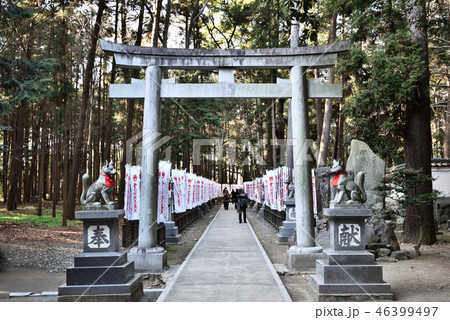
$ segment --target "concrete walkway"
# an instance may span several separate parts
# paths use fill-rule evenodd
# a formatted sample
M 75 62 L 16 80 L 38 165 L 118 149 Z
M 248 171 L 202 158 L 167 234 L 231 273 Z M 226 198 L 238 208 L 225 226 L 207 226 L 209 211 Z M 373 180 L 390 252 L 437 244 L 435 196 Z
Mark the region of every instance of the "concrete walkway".
M 282 282 L 252 229 L 249 223 L 239 223 L 238 214 L 231 203 L 228 211 L 221 208 L 213 220 L 159 298 L 157 302 L 290 302 L 291 300 Z

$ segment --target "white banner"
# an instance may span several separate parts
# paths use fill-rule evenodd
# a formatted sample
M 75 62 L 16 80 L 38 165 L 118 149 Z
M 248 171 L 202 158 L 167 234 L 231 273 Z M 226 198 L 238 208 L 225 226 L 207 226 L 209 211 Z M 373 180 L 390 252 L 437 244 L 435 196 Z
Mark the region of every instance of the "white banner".
M 256 178 L 255 183 L 255 199 L 258 203 L 262 203 L 263 187 L 262 178 Z
M 269 206 L 270 202 L 269 191 L 269 178 L 266 172 L 266 175 L 263 176 L 262 181 L 263 186 L 264 190 L 265 199 L 264 201 L 265 205 Z
M 253 182 L 244 182 L 244 183 L 243 187 L 244 191 L 247 195 L 250 200 L 253 200 Z
M 127 164 L 125 167 L 125 200 L 124 198 L 125 206 L 125 218 L 128 220 L 139 220 L 140 200 L 141 174 L 141 170 L 140 166 L 132 166 Z
M 186 170 L 177 170 L 173 169 L 172 172 L 173 185 L 174 191 L 173 189 L 174 199 L 175 213 L 181 213 L 186 211 L 187 201 L 187 197 L 185 177 Z
M 312 187 L 313 205 L 313 211 L 316 215 L 317 213 L 317 200 L 316 187 L 315 170 L 313 169 L 311 169 L 312 179 Z
M 217 184 L 216 187 L 216 195 L 217 197 L 221 197 L 222 195 L 222 189 L 220 184 Z
M 194 206 L 194 185 L 195 183 L 194 179 L 194 175 L 190 173 L 187 173 L 186 176 L 186 208 L 188 209 L 192 209 Z
M 194 207 L 196 207 L 200 205 L 200 178 L 197 176 L 195 176 L 195 186 L 194 191 L 195 189 L 194 196 Z
M 270 204 L 270 208 L 273 210 L 277 210 L 276 184 L 276 170 L 272 170 L 270 171 L 269 172 L 269 192 Z
M 159 164 L 159 168 L 158 191 L 158 213 L 157 222 L 159 223 L 169 221 L 168 201 L 169 193 L 169 185 L 171 165 L 170 162 L 165 161 L 161 161 Z
M 282 166 L 283 174 L 282 180 L 283 192 L 283 202 L 287 199 L 288 191 L 288 184 L 285 183 L 289 175 L 289 168 L 285 166 L 283 168 Z

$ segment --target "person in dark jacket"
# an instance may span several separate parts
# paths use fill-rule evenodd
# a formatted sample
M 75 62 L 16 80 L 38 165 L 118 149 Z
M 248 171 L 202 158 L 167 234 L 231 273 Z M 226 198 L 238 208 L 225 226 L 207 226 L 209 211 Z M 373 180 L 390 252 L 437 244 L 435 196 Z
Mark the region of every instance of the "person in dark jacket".
M 248 199 L 247 195 L 244 191 L 243 189 L 239 189 L 237 195 L 237 210 L 239 214 L 239 223 L 242 223 L 242 219 L 245 224 L 246 222 L 246 209 L 248 205 Z
M 234 202 L 235 208 L 236 210 L 237 208 L 237 194 L 236 190 L 232 190 L 231 194 L 232 200 L 233 204 Z
M 223 192 L 224 202 L 224 210 L 228 210 L 230 199 L 231 196 L 228 190 L 226 189 L 228 188 L 224 188 Z

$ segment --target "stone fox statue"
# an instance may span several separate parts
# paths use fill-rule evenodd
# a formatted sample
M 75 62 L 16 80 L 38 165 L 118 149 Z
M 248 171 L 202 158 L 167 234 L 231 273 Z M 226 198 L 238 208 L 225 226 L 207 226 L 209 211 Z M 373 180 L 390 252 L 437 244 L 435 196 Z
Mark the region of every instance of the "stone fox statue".
M 366 196 L 364 188 L 364 172 L 358 172 L 355 181 L 349 177 L 343 166 L 343 161 L 339 159 L 340 160 L 333 160 L 333 166 L 330 171 L 330 173 L 335 175 L 330 184 L 332 186 L 336 188 L 337 192 L 335 197 L 333 201 L 336 204 L 341 203 L 344 193 L 346 194 L 349 200 L 345 202 L 348 204 L 362 203 L 366 202 Z
M 82 205 L 91 204 L 100 204 L 100 199 L 103 198 L 105 204 L 115 204 L 116 202 L 111 200 L 111 193 L 115 185 L 114 183 L 113 176 L 117 173 L 114 167 L 112 162 L 105 161 L 104 165 L 102 167 L 100 175 L 98 179 L 93 184 L 89 186 L 90 180 L 89 174 L 85 173 L 82 178 L 82 183 L 83 187 L 82 194 L 80 198 L 80 202 Z

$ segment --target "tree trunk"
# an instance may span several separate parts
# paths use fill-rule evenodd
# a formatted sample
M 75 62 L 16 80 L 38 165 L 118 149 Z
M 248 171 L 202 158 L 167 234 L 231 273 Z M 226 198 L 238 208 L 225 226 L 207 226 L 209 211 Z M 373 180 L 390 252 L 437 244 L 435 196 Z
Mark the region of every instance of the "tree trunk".
M 43 113 L 42 124 L 42 132 L 41 145 L 39 157 L 39 173 L 38 178 L 39 176 L 38 201 L 38 206 L 37 215 L 42 217 L 42 206 L 44 198 L 44 193 L 45 187 L 44 189 L 45 165 L 45 160 L 47 152 L 46 128 L 46 116 L 44 106 L 42 108 Z
M 186 21 L 185 25 L 186 29 L 185 40 L 185 47 L 187 50 L 190 46 L 190 41 L 192 34 L 195 21 L 198 17 L 199 9 L 199 0 L 196 0 L 196 1 L 192 8 L 192 14 L 190 18 L 191 18 L 189 23 L 189 13 L 186 13 Z
M 100 132 L 101 124 L 100 126 L 101 111 L 103 102 L 102 97 L 102 76 L 103 72 L 102 67 L 102 58 L 100 58 L 98 85 L 97 110 L 93 111 L 95 121 L 92 129 L 91 127 L 91 131 L 94 135 L 93 138 L 93 172 L 95 177 L 100 171 L 101 161 L 101 157 L 99 153 L 100 151 L 100 138 L 101 140 Z M 107 125 L 111 127 L 111 123 Z M 105 159 L 109 161 L 111 159 Z
M 168 31 L 170 24 L 170 16 L 172 5 L 172 0 L 168 0 L 167 2 L 165 11 L 166 13 L 165 17 L 164 22 L 163 36 L 162 47 L 167 47 L 168 35 Z
M 127 99 L 127 117 L 125 134 L 125 138 L 123 150 L 122 160 L 120 166 L 120 174 L 119 191 L 119 195 L 118 199 L 119 207 L 123 207 L 124 203 L 125 187 L 125 169 L 127 154 L 133 150 L 127 150 L 127 141 L 132 138 L 133 134 L 133 123 L 135 112 L 135 99 Z M 140 13 L 138 23 L 138 28 L 135 45 L 140 47 L 142 40 L 143 26 L 143 22 L 145 6 L 144 7 L 145 1 L 141 0 L 140 3 Z M 134 70 L 132 74 L 134 78 L 139 78 L 139 70 Z M 127 84 L 130 80 L 130 76 L 127 70 L 124 74 Z M 122 17 L 122 24 L 124 24 L 125 17 Z M 122 30 L 122 39 L 124 38 L 124 34 Z
M 59 135 L 54 137 L 54 150 L 52 156 L 53 170 L 52 174 L 53 182 L 53 187 L 52 210 L 52 217 L 56 217 L 56 207 L 58 203 L 60 195 L 60 181 L 59 168 L 59 164 L 61 149 L 61 145 Z
M 323 119 L 323 123 L 321 136 L 320 140 L 319 153 L 317 161 L 317 166 L 320 167 L 326 166 L 327 163 L 328 149 L 330 139 L 331 123 L 332 109 L 333 99 L 326 99 L 325 108 Z M 331 44 L 335 42 L 336 36 L 336 20 L 337 16 L 336 14 L 332 14 L 329 33 L 329 38 L 328 43 Z M 334 71 L 332 67 L 328 71 L 327 81 L 331 84 L 334 82 Z
M 286 128 L 284 116 L 284 107 L 286 99 L 278 99 L 277 102 L 277 110 L 276 115 L 277 115 L 279 119 L 277 123 L 276 124 L 276 131 L 275 133 L 277 141 L 285 141 L 285 130 Z M 279 164 L 283 163 L 282 158 L 284 161 L 285 154 L 281 154 L 282 148 L 280 147 L 281 148 L 277 148 L 277 163 Z
M 3 169 L 2 179 L 3 187 L 2 185 L 3 195 L 3 201 L 5 204 L 7 200 L 8 184 L 7 173 L 8 173 L 10 149 L 10 135 L 11 137 L 10 131 L 6 130 L 3 130 L 3 140 L 4 150 L 2 155 L 3 159 L 2 163 L 3 163 L 2 169 Z M 9 119 L 11 118 L 5 115 L 3 118 L 4 120 L 5 125 L 9 124 Z
M 423 173 L 431 176 L 431 156 L 432 152 L 431 131 L 430 125 L 431 117 L 429 90 L 429 72 L 427 27 L 426 16 L 426 2 L 422 0 L 408 0 L 407 19 L 412 35 L 411 42 L 418 45 L 421 50 L 421 56 L 425 66 L 421 79 L 417 84 L 417 90 L 414 92 L 415 96 L 407 106 L 406 113 L 405 144 L 405 160 L 406 168 L 411 169 L 422 169 Z M 436 232 L 434 220 L 432 204 L 428 205 L 411 206 L 406 208 L 405 226 L 403 236 L 403 240 L 407 242 L 416 242 L 419 237 L 421 224 L 423 229 L 423 243 L 428 245 L 436 242 Z M 414 196 L 431 192 L 432 190 L 432 180 L 411 190 Z
M 320 145 L 320 141 L 322 136 L 322 134 L 323 121 L 324 117 L 323 100 L 319 98 L 315 98 L 316 116 L 316 123 L 317 137 L 317 141 Z M 314 69 L 315 76 L 315 80 L 319 78 L 319 71 L 316 67 L 316 69 Z
M 185 113 L 184 120 L 184 134 L 185 138 L 183 152 L 183 167 L 188 171 L 186 172 L 190 172 L 190 142 L 189 135 L 190 137 L 189 124 L 189 115 Z
M 95 58 L 95 53 L 97 45 L 103 12 L 105 10 L 106 6 L 105 0 L 100 0 L 99 2 L 96 20 L 91 37 L 90 45 L 83 83 L 83 88 L 82 101 L 79 112 L 77 129 L 75 137 L 75 144 L 73 152 L 73 157 L 72 168 L 70 174 L 69 186 L 68 190 L 67 205 L 65 215 L 67 219 L 74 220 L 76 190 L 76 186 L 82 151 L 84 139 L 84 130 L 90 94 L 90 85 L 92 81 L 92 76 Z
M 154 19 L 152 29 L 152 47 L 156 47 L 158 46 L 159 30 L 160 19 L 162 6 L 162 0 L 156 0 L 156 5 Z
M 13 138 L 11 142 L 11 171 L 9 181 L 9 185 L 7 199 L 7 210 L 10 211 L 17 209 L 18 200 L 21 196 L 19 187 L 20 179 L 22 174 L 23 162 L 22 160 L 24 144 L 24 127 L 26 122 L 27 112 L 28 105 L 27 107 L 25 100 L 23 100 L 20 104 L 18 109 L 14 116 L 13 134 Z
M 31 123 L 32 127 L 31 132 L 32 147 L 32 151 L 30 167 L 28 182 L 24 187 L 24 202 L 33 202 L 33 196 L 35 195 L 34 191 L 35 191 L 33 187 L 35 183 L 37 172 L 37 159 L 38 149 L 37 147 L 39 139 L 39 116 L 35 115 L 31 117 Z
M 272 164 L 274 169 L 275 169 L 277 165 L 276 152 L 276 140 L 275 119 L 275 100 L 272 100 L 271 105 L 271 141 L 272 159 Z
M 111 144 L 112 120 L 113 100 L 109 99 L 104 112 L 104 120 L 103 124 L 104 136 L 105 138 L 103 142 L 104 143 L 104 147 L 102 155 L 103 156 L 102 161 L 103 162 L 111 159 Z M 118 36 L 119 7 L 119 1 L 116 1 L 115 12 L 114 37 L 114 41 L 117 42 Z M 111 77 L 110 84 L 114 84 L 116 75 L 116 64 L 113 58 L 112 63 Z
M 446 112 L 444 112 L 445 116 L 445 126 L 444 145 L 444 158 L 449 159 L 450 159 L 450 98 L 448 98 L 447 103 Z M 446 71 L 447 75 L 447 79 L 448 97 L 449 97 L 450 97 L 450 79 L 449 73 L 450 71 L 447 67 Z

